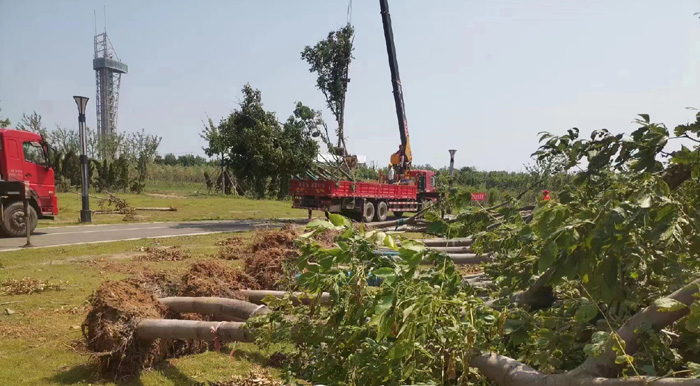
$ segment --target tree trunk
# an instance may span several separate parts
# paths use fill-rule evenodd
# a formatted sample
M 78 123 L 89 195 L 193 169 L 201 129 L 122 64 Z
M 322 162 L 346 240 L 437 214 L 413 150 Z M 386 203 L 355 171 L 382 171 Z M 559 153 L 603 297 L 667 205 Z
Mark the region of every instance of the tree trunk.
M 423 243 L 428 247 L 452 247 L 461 246 L 463 247 L 470 246 L 472 242 L 472 238 L 463 238 L 447 239 L 439 238 L 437 239 L 419 239 L 415 240 Z
M 613 349 L 614 344 L 612 339 L 603 354 L 597 357 L 590 357 L 574 370 L 561 374 L 545 375 L 514 359 L 492 353 L 479 356 L 472 359 L 471 366 L 476 367 L 484 375 L 500 386 L 568 386 L 598 385 L 623 386 L 652 385 L 656 386 L 677 385 L 689 385 L 700 386 L 700 379 L 676 378 L 635 377 L 619 378 L 603 378 L 617 375 L 621 367 L 615 363 L 616 354 Z M 619 336 L 625 343 L 625 353 L 632 356 L 637 350 L 636 332 L 643 322 L 650 323 L 655 330 L 659 330 L 685 316 L 690 311 L 687 307 L 677 311 L 661 312 L 654 304 L 630 317 L 617 332 Z M 688 306 L 695 300 L 694 296 L 700 291 L 700 279 L 697 279 L 668 296 Z
M 163 340 L 186 339 L 209 341 L 219 338 L 222 341 L 249 342 L 253 342 L 254 338 L 250 332 L 244 328 L 245 323 L 235 322 L 213 322 L 182 320 L 154 319 L 143 319 L 138 324 L 135 331 L 138 338 L 144 340 L 165 339 Z
M 470 364 L 499 386 L 587 386 L 591 385 L 608 386 L 687 386 L 700 386 L 700 379 L 676 378 L 640 377 L 612 378 L 590 377 L 568 373 L 545 375 L 526 365 L 511 358 L 491 353 L 473 358 Z
M 469 264 L 477 264 L 491 261 L 491 255 L 466 254 L 446 254 L 452 260 L 454 264 L 458 265 Z
M 233 317 L 239 320 L 246 320 L 254 316 L 266 314 L 271 311 L 264 305 L 259 305 L 240 300 L 215 297 L 166 297 L 158 300 L 174 312 L 183 313 L 196 313 L 204 315 L 212 315 Z
M 414 224 L 419 217 L 423 215 L 423 214 L 428 208 L 423 208 L 414 215 L 404 220 L 403 218 L 396 220 L 387 221 L 379 222 L 374 222 L 363 224 L 367 230 L 381 228 L 392 227 L 396 227 L 400 225 L 407 224 Z
M 447 253 L 473 253 L 470 247 L 466 246 L 444 247 L 430 247 L 429 245 L 428 249 Z
M 240 290 L 238 292 L 247 297 L 247 300 L 252 303 L 259 304 L 263 304 L 262 300 L 269 295 L 279 298 L 283 298 L 288 292 L 283 291 L 265 290 Z M 301 293 L 302 292 L 294 292 L 292 295 L 292 300 L 295 305 L 302 304 L 310 304 L 313 299 L 313 295 Z M 324 292 L 321 297 L 321 304 L 327 304 L 330 302 L 330 294 Z
M 654 329 L 658 331 L 689 313 L 689 308 L 685 307 L 676 311 L 669 311 L 665 312 L 659 311 L 655 305 L 652 305 L 637 313 L 627 320 L 617 332 L 620 337 L 625 343 L 625 351 L 629 356 L 636 352 L 638 348 L 636 336 L 638 328 L 645 322 L 651 324 Z M 612 343 L 606 350 L 604 354 L 597 357 L 590 357 L 580 366 L 575 370 L 579 373 L 597 376 L 614 376 L 618 374 L 620 370 L 620 366 L 615 364 L 615 359 L 616 355 L 612 349 Z M 669 295 L 668 298 L 674 299 L 688 306 L 695 300 L 694 296 L 698 291 L 700 287 L 700 278 L 696 280 Z

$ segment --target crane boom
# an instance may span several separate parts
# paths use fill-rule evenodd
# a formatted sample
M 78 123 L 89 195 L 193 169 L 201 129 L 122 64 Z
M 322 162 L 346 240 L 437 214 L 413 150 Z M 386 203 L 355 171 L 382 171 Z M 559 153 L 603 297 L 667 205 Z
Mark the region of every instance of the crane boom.
M 397 160 L 392 155 L 392 164 L 400 166 L 401 172 L 403 172 L 410 167 L 412 159 L 409 134 L 406 120 L 405 109 L 397 59 L 393 36 L 393 32 L 391 22 L 391 17 L 389 11 L 388 0 L 379 0 L 380 4 L 383 27 L 386 44 L 391 76 L 396 111 L 399 127 L 401 143 L 401 149 L 399 150 Z

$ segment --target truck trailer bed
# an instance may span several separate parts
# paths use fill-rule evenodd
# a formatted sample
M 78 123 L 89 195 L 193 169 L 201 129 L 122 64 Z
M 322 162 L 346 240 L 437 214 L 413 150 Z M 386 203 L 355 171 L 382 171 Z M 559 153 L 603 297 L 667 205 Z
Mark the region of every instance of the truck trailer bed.
M 320 180 L 292 180 L 290 183 L 290 195 L 299 197 L 308 196 L 334 198 L 363 198 L 393 200 L 416 200 L 417 194 L 417 186 L 411 185 L 382 184 L 375 182 L 363 182 Z

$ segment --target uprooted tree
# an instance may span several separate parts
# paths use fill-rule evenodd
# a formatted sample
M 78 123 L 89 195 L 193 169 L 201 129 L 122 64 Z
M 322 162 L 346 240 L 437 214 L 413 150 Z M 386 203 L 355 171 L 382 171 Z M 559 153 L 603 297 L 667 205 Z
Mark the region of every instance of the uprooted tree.
M 378 231 L 363 234 L 347 225 L 335 248 L 327 249 L 307 243 L 297 268 L 306 272 L 299 277 L 299 289 L 313 294 L 330 293 L 330 306 L 296 305 L 281 299 L 268 303 L 275 311 L 255 322 L 261 343 L 288 342 L 294 347 L 285 364 L 290 374 L 316 383 L 364 385 L 436 383 L 441 384 L 476 384 L 485 378 L 498 385 L 635 385 L 700 384 L 700 185 L 700 113 L 692 123 L 674 128 L 674 137 L 687 141 L 679 150 L 668 153 L 664 150 L 671 136 L 665 125 L 652 123 L 646 114 L 637 121 L 641 127 L 629 136 L 599 130 L 584 140 L 574 128 L 562 137 L 544 133 L 536 157 L 542 161 L 557 161 L 561 173 L 570 173 L 572 182 L 549 202 L 541 202 L 530 215 L 523 216 L 515 198 L 489 209 L 471 207 L 467 193 L 451 199 L 457 217 L 443 221 L 436 212 L 428 215 L 433 233 L 454 236 L 472 235 L 472 251 L 492 256 L 478 280 L 461 278 L 446 255 L 424 250 L 421 245 L 404 241 L 398 248 L 392 238 Z M 375 240 L 381 240 L 387 248 L 398 250 L 398 260 L 376 253 Z M 368 285 L 374 278 L 383 281 L 379 288 Z M 331 218 L 339 228 L 344 224 L 336 218 Z
M 597 130 L 586 140 L 573 128 L 565 136 L 542 135 L 542 147 L 535 153 L 540 161 L 560 165 L 559 173 L 570 173 L 571 183 L 549 200 L 524 211 L 515 198 L 488 208 L 471 207 L 468 193 L 453 194 L 448 201 L 457 216 L 444 221 L 438 214 L 441 208 L 423 210 L 432 233 L 469 238 L 416 241 L 394 238 L 379 230 L 365 232 L 340 215 L 331 214 L 328 221 L 317 220 L 309 224 L 310 232 L 300 236 L 297 264 L 285 267 L 292 287 L 286 295 L 275 294 L 264 299 L 271 311 L 252 312 L 260 307 L 222 299 L 162 298 L 147 294 L 140 297 L 147 306 L 134 311 L 111 299 L 114 290 L 95 300 L 86 322 L 86 335 L 95 351 L 109 353 L 121 362 L 102 359 L 102 364 L 134 363 L 134 370 L 147 367 L 163 358 L 204 349 L 196 343 L 202 340 L 256 341 L 262 345 L 284 350 L 280 358 L 290 384 L 300 379 L 325 385 L 480 384 L 544 386 L 596 385 L 700 385 L 700 200 L 698 178 L 700 174 L 700 113 L 693 123 L 676 127 L 673 135 L 694 145 L 667 154 L 664 150 L 670 136 L 667 128 L 642 116 L 639 127 L 630 137 Z M 476 252 L 485 261 L 484 272 L 463 276 L 455 266 L 446 244 Z M 233 323 L 163 319 L 176 310 L 203 314 L 227 312 Z M 113 341 L 99 338 L 108 331 L 127 331 L 128 343 L 115 351 Z M 108 316 L 116 308 L 129 312 L 117 320 L 125 330 L 112 330 Z M 332 247 L 320 244 L 319 234 L 330 230 L 336 236 Z M 206 275 L 203 284 L 214 281 L 214 276 Z

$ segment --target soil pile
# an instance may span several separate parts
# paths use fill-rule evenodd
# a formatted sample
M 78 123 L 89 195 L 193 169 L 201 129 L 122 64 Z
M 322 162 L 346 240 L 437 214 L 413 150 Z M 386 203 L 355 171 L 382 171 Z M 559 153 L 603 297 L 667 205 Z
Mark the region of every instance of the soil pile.
M 158 340 L 151 342 L 141 342 L 134 338 L 134 333 L 139 320 L 143 318 L 160 318 L 165 314 L 166 308 L 159 303 L 156 297 L 133 284 L 123 281 L 105 281 L 89 299 L 91 308 L 82 326 L 82 330 L 89 350 L 95 354 L 99 363 L 100 371 L 103 376 L 115 377 L 134 374 L 140 370 L 146 368 L 163 359 L 167 352 L 167 348 Z
M 170 272 L 163 271 L 153 272 L 148 270 L 123 280 L 132 284 L 145 291 L 152 294 L 158 298 L 162 297 L 175 296 L 180 293 L 181 285 L 180 278 Z
M 335 238 L 343 232 L 335 230 L 329 229 L 323 229 L 318 231 L 313 235 L 313 239 L 319 243 L 322 247 L 327 248 L 332 248 L 335 242 Z
M 167 308 L 151 293 L 126 280 L 121 281 L 105 281 L 89 299 L 91 308 L 82 325 L 82 331 L 88 348 L 95 356 L 99 364 L 100 372 L 104 377 L 120 378 L 137 374 L 140 370 L 151 367 L 166 358 L 181 356 L 205 351 L 208 346 L 207 342 L 178 340 L 169 342 L 159 339 L 149 342 L 138 340 L 134 334 L 140 320 L 146 318 L 160 319 L 166 316 Z
M 287 289 L 284 280 L 287 275 L 286 269 L 290 262 L 295 262 L 299 255 L 299 249 L 296 243 L 299 234 L 293 225 L 289 224 L 278 230 L 258 230 L 251 241 L 247 243 L 239 237 L 232 237 L 216 243 L 221 247 L 218 254 L 219 259 L 234 260 L 242 260 L 244 264 L 244 272 L 255 280 L 259 287 L 265 289 L 283 290 Z M 313 239 L 326 248 L 331 248 L 339 231 L 325 229 L 314 234 Z M 295 272 L 288 272 L 289 277 Z
M 299 236 L 294 227 L 290 225 L 287 225 L 280 230 L 276 231 L 272 230 L 260 231 L 255 234 L 249 253 L 244 258 L 244 270 L 248 275 L 252 276 L 262 289 L 284 289 L 282 281 L 285 276 L 285 269 L 288 263 L 296 261 L 299 256 L 299 251 L 294 242 Z
M 236 292 L 241 289 L 261 289 L 256 280 L 239 269 L 234 269 L 219 261 L 213 260 L 195 262 L 191 265 L 189 270 L 182 278 L 181 296 L 207 297 L 208 296 L 235 298 L 242 299 L 243 297 Z

